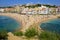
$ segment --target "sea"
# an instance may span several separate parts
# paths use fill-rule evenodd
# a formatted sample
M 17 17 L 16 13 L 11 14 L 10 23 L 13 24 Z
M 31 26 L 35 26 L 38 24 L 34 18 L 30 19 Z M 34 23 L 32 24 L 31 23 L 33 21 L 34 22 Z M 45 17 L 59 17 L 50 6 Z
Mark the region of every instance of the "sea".
M 20 28 L 20 23 L 14 19 L 10 17 L 6 16 L 0 16 L 0 31 L 5 30 L 9 32 L 12 32 Z
M 60 18 L 56 18 L 56 19 L 49 20 L 45 22 L 43 22 L 40 24 L 40 28 L 43 30 L 53 32 L 60 33 Z

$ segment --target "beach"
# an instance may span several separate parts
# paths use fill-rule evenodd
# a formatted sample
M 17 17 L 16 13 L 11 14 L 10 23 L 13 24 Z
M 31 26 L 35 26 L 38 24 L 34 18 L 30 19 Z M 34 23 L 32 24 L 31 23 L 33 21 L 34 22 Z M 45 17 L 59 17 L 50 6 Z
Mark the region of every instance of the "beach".
M 15 13 L 0 13 L 0 15 L 5 16 L 11 17 L 12 18 L 19 22 L 21 25 L 20 27 L 22 31 L 24 31 L 29 28 L 29 26 L 35 23 L 36 24 L 40 24 L 42 22 L 46 21 L 57 18 L 57 16 L 60 16 L 58 15 L 23 15 Z
M 7 16 L 12 18 L 19 22 L 21 25 L 19 29 L 19 31 L 21 31 L 25 32 L 26 29 L 30 28 L 30 26 L 34 24 L 34 25 L 38 25 L 34 27 L 40 29 L 41 29 L 40 26 L 41 23 L 49 20 L 57 18 L 57 16 L 60 16 L 60 15 L 23 15 L 15 13 L 0 13 L 1 16 Z M 17 37 L 12 34 L 13 33 L 8 33 L 9 37 L 7 38 L 10 40 L 18 40 L 16 39 L 20 40 L 24 40 L 20 37 Z

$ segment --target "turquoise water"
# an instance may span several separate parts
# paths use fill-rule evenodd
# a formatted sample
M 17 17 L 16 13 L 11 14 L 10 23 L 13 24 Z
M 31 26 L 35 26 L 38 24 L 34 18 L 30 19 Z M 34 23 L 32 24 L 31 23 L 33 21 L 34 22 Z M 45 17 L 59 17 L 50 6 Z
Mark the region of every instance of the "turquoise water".
M 46 22 L 41 23 L 40 27 L 44 30 L 52 32 L 55 32 L 60 33 L 60 19 L 58 17 L 57 19 L 53 19 Z
M 11 32 L 17 30 L 20 26 L 20 25 L 17 21 L 12 18 L 5 16 L 0 16 L 0 31 L 3 30 L 8 30 L 6 31 Z

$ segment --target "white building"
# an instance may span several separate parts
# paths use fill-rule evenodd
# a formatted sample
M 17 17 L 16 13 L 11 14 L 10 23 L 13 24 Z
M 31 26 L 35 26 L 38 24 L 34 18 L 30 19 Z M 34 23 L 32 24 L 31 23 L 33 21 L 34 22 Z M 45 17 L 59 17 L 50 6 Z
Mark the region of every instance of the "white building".
M 28 8 L 24 8 L 21 13 L 27 13 L 29 9 Z
M 30 8 L 24 8 L 21 13 L 30 14 L 48 14 L 49 12 L 49 8 L 45 6 L 40 6 L 42 7 Z
M 39 14 L 48 14 L 49 12 L 49 8 L 45 6 L 43 6 L 39 7 L 38 15 Z
M 4 9 L 2 8 L 0 8 L 0 12 L 4 12 Z

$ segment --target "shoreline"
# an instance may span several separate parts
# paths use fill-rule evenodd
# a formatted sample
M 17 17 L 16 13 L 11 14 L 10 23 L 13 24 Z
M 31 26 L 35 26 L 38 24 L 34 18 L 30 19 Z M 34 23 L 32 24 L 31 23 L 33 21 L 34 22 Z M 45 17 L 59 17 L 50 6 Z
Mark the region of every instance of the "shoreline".
M 25 32 L 26 29 L 30 28 L 30 25 L 33 25 L 33 24 L 35 25 L 35 24 L 38 25 L 37 27 L 34 27 L 37 28 L 38 30 L 41 30 L 40 26 L 39 27 L 40 23 L 53 19 L 57 18 L 57 16 L 60 16 L 60 15 L 57 15 L 55 16 L 55 15 L 48 15 L 48 16 L 47 15 L 29 15 L 27 16 L 27 15 L 21 15 L 16 13 L 2 13 L 2 14 L 0 14 L 0 15 L 7 16 L 12 18 L 19 22 L 19 23 L 21 23 L 21 25 L 20 27 L 19 30 L 16 30 L 16 31 L 22 31 Z M 21 37 L 14 36 L 11 32 L 8 33 L 9 36 L 8 36 L 8 40 L 23 40 Z M 34 24 L 34 23 L 36 23 Z
M 58 17 L 56 16 L 60 16 L 60 15 L 23 15 L 16 13 L 0 13 L 0 15 L 5 16 L 11 17 L 12 18 L 19 22 L 21 25 L 19 29 L 22 29 L 20 30 L 24 31 L 29 28 L 29 26 L 34 24 L 34 23 L 38 24 L 38 25 L 42 22 L 56 18 Z

